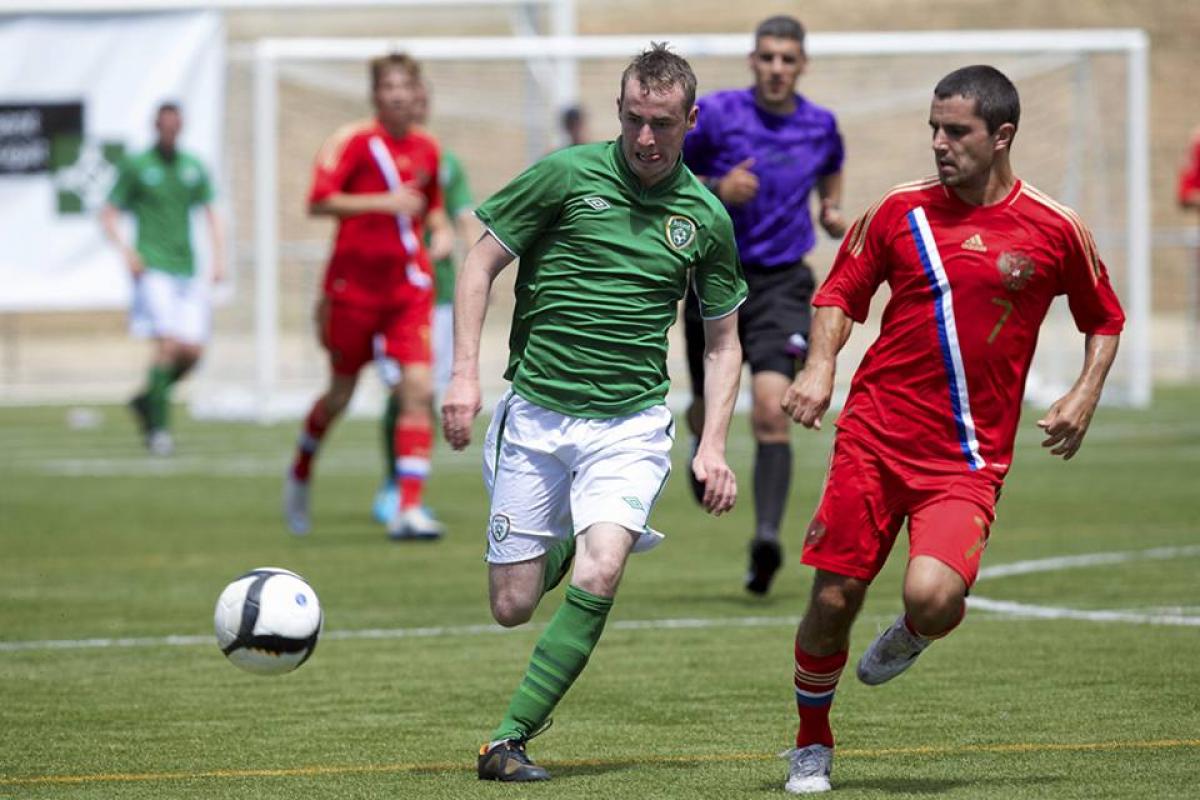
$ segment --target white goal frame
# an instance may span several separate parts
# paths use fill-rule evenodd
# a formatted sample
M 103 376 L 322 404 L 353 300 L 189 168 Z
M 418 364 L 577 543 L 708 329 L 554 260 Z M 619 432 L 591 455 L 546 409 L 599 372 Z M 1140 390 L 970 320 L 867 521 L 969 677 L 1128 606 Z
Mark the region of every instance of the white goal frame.
M 279 317 L 278 100 L 278 64 L 291 59 L 357 63 L 382 53 L 402 50 L 421 60 L 484 60 L 507 59 L 527 62 L 533 71 L 546 73 L 545 65 L 553 66 L 555 100 L 569 100 L 577 92 L 575 64 L 585 58 L 625 58 L 645 48 L 649 41 L 668 41 L 676 51 L 689 57 L 742 56 L 749 50 L 747 34 L 660 34 L 631 36 L 570 36 L 363 38 L 268 38 L 257 41 L 252 50 L 254 93 L 254 217 L 256 407 L 253 415 L 262 422 L 278 416 L 273 402 L 278 386 Z M 1127 57 L 1125 159 L 1127 293 L 1124 299 L 1129 315 L 1122 348 L 1130 352 L 1130 391 L 1127 403 L 1145 409 L 1151 401 L 1149 137 L 1149 37 L 1139 29 L 1096 29 L 861 33 L 815 33 L 805 38 L 808 54 L 829 59 L 840 56 L 979 53 L 1000 54 L 1049 53 L 1114 53 Z M 575 20 L 564 18 L 555 33 L 569 32 Z

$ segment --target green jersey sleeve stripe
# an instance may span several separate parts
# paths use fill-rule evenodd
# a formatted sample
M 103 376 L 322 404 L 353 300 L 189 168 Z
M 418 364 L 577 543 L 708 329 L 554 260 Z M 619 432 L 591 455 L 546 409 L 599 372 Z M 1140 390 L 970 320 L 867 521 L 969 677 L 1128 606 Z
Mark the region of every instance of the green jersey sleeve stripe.
M 704 313 L 705 310 L 702 308 L 701 318 L 705 320 L 717 320 L 725 317 L 735 312 L 747 300 L 747 295 L 743 294 L 741 298 L 736 300 L 731 306 L 724 310 L 719 309 L 712 313 Z
M 505 242 L 501 235 L 495 231 L 495 229 L 485 223 L 485 231 L 495 239 L 502 247 L 506 251 L 515 258 L 519 258 L 520 254 Z

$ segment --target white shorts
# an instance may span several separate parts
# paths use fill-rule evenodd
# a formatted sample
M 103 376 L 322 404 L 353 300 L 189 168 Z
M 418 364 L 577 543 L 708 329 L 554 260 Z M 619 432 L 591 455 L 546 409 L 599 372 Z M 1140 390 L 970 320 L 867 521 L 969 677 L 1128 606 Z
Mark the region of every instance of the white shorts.
M 434 305 L 433 313 L 431 346 L 433 355 L 433 379 L 435 396 L 439 398 L 443 396 L 451 377 L 453 361 L 453 336 L 454 332 L 452 303 L 443 303 Z
M 577 535 L 596 523 L 614 523 L 641 535 L 633 551 L 644 551 L 658 544 L 664 535 L 649 528 L 646 522 L 669 477 L 674 424 L 671 412 L 661 404 L 622 418 L 603 419 L 571 417 L 540 407 L 508 391 L 497 406 L 484 443 L 483 477 L 491 498 L 486 561 L 490 563 L 512 563 L 533 559 L 543 554 L 555 540 Z
M 203 345 L 209 338 L 211 323 L 210 297 L 206 279 L 202 276 L 177 276 L 161 270 L 147 268 L 134 283 L 132 306 L 130 312 L 130 329 L 134 336 L 172 339 L 186 344 Z

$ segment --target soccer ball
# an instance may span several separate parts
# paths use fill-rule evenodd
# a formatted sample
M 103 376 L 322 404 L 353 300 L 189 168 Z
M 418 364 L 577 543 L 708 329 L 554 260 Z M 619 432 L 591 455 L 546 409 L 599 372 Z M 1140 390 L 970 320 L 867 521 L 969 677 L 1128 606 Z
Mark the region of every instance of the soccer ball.
M 323 616 L 317 596 L 301 576 L 280 568 L 265 567 L 252 570 L 231 582 L 220 594 L 214 611 L 214 624 L 218 645 L 226 657 L 238 667 L 257 674 L 270 675 L 290 672 L 305 662 L 314 650 L 322 628 Z

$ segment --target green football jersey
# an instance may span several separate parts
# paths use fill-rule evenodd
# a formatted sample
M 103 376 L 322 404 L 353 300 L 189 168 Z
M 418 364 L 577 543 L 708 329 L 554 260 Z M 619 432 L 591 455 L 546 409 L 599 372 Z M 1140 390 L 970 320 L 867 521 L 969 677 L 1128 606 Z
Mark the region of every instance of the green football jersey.
M 133 214 L 137 228 L 136 248 L 147 267 L 185 276 L 194 274 L 194 261 L 190 238 L 190 211 L 193 206 L 209 204 L 213 198 L 213 191 L 206 172 L 199 160 L 189 154 L 178 151 L 173 159 L 167 161 L 155 147 L 145 152 L 131 157 L 121 164 L 117 180 L 109 194 L 109 203 Z
M 467 177 L 461 162 L 455 154 L 446 150 L 441 150 L 440 157 L 439 180 L 443 194 L 443 201 L 446 213 L 452 222 L 459 215 L 470 210 L 474 202 L 471 194 Z M 454 298 L 456 269 L 454 257 L 450 256 L 434 262 L 435 304 L 451 304 Z M 426 246 L 429 242 L 429 234 L 426 228 Z M 469 247 L 471 243 L 464 243 Z
M 732 224 L 724 207 L 681 162 L 654 187 L 645 188 L 626 164 L 619 140 L 562 149 L 540 160 L 479 207 L 475 214 L 504 247 L 520 258 L 506 376 L 516 393 L 535 404 L 572 416 L 598 418 L 624 416 L 664 402 L 669 382 L 667 367 L 668 330 L 677 318 L 677 307 L 691 275 L 707 319 L 733 313 L 748 294 L 737 254 Z

